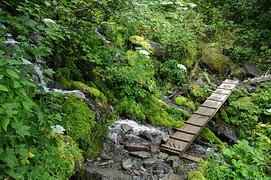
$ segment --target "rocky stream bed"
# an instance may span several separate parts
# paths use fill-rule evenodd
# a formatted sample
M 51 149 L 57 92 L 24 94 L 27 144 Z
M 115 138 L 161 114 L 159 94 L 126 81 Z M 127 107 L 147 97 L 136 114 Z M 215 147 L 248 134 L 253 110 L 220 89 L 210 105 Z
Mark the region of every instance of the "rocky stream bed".
M 198 164 L 194 162 L 182 159 L 177 156 L 171 155 L 160 151 L 160 144 L 165 142 L 169 138 L 169 134 L 172 134 L 172 129 L 158 128 L 140 124 L 134 121 L 126 119 L 120 119 L 114 123 L 109 127 L 110 131 L 109 137 L 103 142 L 103 153 L 97 158 L 87 160 L 83 179 L 92 180 L 126 180 L 130 179 L 139 180 L 176 180 L 187 179 L 187 171 L 197 171 Z M 213 148 L 195 143 L 193 144 L 186 153 L 205 159 L 206 159 L 208 154 L 212 153 L 212 154 L 216 153 Z

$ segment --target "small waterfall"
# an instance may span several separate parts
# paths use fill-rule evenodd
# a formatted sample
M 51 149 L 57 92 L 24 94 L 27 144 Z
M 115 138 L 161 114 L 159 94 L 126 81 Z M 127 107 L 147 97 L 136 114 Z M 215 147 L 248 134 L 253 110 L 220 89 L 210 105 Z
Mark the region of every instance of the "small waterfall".
M 161 137 L 163 138 L 161 139 L 167 140 L 169 137 L 170 136 L 166 133 L 156 128 L 150 126 L 146 126 L 138 123 L 132 120 L 126 119 L 120 119 L 109 126 L 110 133 L 108 137 L 116 144 L 118 143 L 118 139 L 122 130 L 122 125 L 125 125 L 123 124 L 130 126 L 133 132 L 128 135 L 131 136 L 135 137 L 144 132 L 151 134 L 156 134 Z
M 41 56 L 37 56 L 36 59 L 36 60 L 38 64 L 34 64 L 31 62 L 23 58 L 21 58 L 22 61 L 24 65 L 28 66 L 32 66 L 37 75 L 37 76 L 32 78 L 35 80 L 33 80 L 37 85 L 42 87 L 46 93 L 56 92 L 59 93 L 64 94 L 68 94 L 66 95 L 72 94 L 84 99 L 86 98 L 84 94 L 79 90 L 69 90 L 71 91 L 66 90 L 51 88 L 49 88 L 47 83 L 44 80 L 45 75 L 44 77 L 43 71 L 40 65 L 39 64 L 47 65 L 46 64 L 46 63 Z M 16 43 L 18 43 L 12 36 L 11 34 L 7 34 L 6 37 L 6 44 L 13 47 L 16 47 Z M 35 49 L 35 46 L 34 47 Z

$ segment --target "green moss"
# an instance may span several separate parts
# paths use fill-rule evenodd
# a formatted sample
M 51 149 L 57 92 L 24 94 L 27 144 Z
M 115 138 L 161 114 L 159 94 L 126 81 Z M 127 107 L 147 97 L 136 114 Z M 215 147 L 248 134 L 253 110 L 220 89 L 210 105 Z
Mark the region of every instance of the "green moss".
M 80 148 L 84 151 L 84 156 L 88 157 L 92 155 L 90 154 L 86 154 L 87 149 L 89 148 L 92 142 L 91 143 L 90 136 L 92 131 L 95 131 L 95 124 L 96 126 L 95 117 L 95 113 L 91 110 L 89 108 L 85 102 L 81 99 L 73 95 L 69 95 L 71 96 L 67 96 L 67 98 L 64 102 L 63 106 L 62 107 L 62 111 L 67 115 L 64 117 L 64 121 L 66 121 L 70 128 L 67 130 L 67 134 L 71 136 L 76 142 Z
M 209 69 L 214 72 L 218 72 L 222 74 L 223 74 L 227 71 L 229 66 L 228 63 L 228 58 L 222 54 L 220 49 L 216 47 L 217 46 L 214 42 L 213 44 L 207 46 L 203 52 L 202 59 L 202 63 L 208 65 Z
M 83 158 L 81 154 L 81 152 L 78 148 L 76 144 L 70 136 L 66 136 L 52 133 L 49 135 L 49 139 L 56 140 L 56 146 L 48 146 L 39 153 L 38 152 L 37 157 L 34 157 L 33 160 L 37 166 L 36 165 L 36 170 L 40 170 L 38 169 L 41 168 L 39 174 L 41 179 L 42 178 L 46 177 L 46 179 L 69 179 L 81 165 Z
M 93 98 L 97 98 L 106 103 L 107 101 L 107 99 L 103 93 L 97 89 L 93 87 L 90 87 L 83 83 L 78 81 L 74 81 L 71 83 L 71 87 L 74 89 L 85 90 L 87 90 L 91 97 Z
M 66 68 L 61 68 L 57 70 L 56 71 L 56 78 L 60 83 L 63 89 L 69 89 L 71 88 L 70 77 L 70 69 L 65 67 Z
M 185 118 L 188 119 L 192 116 L 191 115 L 188 111 L 184 110 L 182 110 L 182 112 Z
M 223 109 L 220 110 L 220 111 L 222 119 L 226 121 L 224 122 L 230 123 L 230 120 L 225 110 Z
M 149 42 L 146 40 L 144 39 L 146 38 L 138 36 L 134 35 L 136 36 L 132 36 L 128 39 L 133 43 L 139 45 L 145 49 L 145 50 L 153 52 L 155 51 Z
M 191 180 L 206 180 L 206 179 L 200 171 L 192 171 L 194 172 L 189 172 L 188 175 L 188 179 Z
M 165 109 L 158 109 L 157 111 L 151 112 L 150 111 L 150 115 L 149 117 L 151 120 L 152 124 L 158 125 L 162 125 L 170 127 L 181 127 L 183 125 L 183 121 L 182 120 L 180 121 L 176 120 L 171 116 L 169 114 Z
M 185 104 L 187 101 L 187 99 L 186 98 L 182 96 L 179 96 L 174 99 L 174 100 L 176 104 L 181 106 Z
M 215 144 L 219 144 L 217 145 L 221 148 L 225 148 L 227 145 L 227 144 L 223 142 L 217 137 L 216 136 L 209 128 L 205 127 L 201 133 L 200 135 L 209 141 L 212 146 L 213 144 L 216 148 Z
M 123 98 L 115 108 L 118 112 L 120 114 L 125 114 L 129 116 L 129 117 L 133 119 L 137 118 L 141 120 L 145 121 L 145 117 L 146 118 L 144 113 L 143 110 L 144 109 L 141 104 L 135 102 L 135 100 L 133 99 Z
M 193 111 L 196 111 L 196 106 L 191 100 L 190 102 L 186 102 L 184 105 L 189 108 Z

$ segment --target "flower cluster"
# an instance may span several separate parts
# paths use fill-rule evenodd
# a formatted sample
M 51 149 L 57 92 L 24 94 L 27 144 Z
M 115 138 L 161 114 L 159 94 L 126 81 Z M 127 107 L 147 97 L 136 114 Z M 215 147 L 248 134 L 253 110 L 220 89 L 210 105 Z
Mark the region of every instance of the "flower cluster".
M 56 24 L 54 20 L 47 18 L 46 18 L 42 20 L 44 23 L 52 23 Z
M 64 134 L 65 129 L 60 125 L 54 125 L 56 126 L 51 126 L 52 131 L 55 133 L 60 134 Z
M 182 64 L 177 64 L 177 67 L 186 72 L 187 70 L 187 68 Z
M 139 50 L 139 53 L 145 55 L 149 56 L 147 55 L 151 54 L 147 51 L 145 50 Z

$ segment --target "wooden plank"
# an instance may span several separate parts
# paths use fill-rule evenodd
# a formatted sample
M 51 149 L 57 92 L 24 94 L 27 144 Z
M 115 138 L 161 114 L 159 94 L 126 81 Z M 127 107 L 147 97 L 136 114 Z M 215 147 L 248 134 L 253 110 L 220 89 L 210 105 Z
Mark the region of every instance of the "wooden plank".
M 186 122 L 190 124 L 195 125 L 202 126 L 206 124 L 207 121 L 208 123 L 209 118 L 208 116 L 204 116 L 196 114 L 193 114 Z
M 223 82 L 231 84 L 238 84 L 240 82 L 237 80 L 233 80 L 227 79 Z
M 221 89 L 217 89 L 213 92 L 215 93 L 228 95 L 229 94 L 233 91 L 231 90 Z
M 175 154 L 179 155 L 180 153 L 180 152 L 169 149 L 165 147 L 164 148 L 162 144 L 161 146 L 161 150 L 169 152 L 173 154 Z
M 207 100 L 200 106 L 205 107 L 206 107 L 218 109 L 223 103 L 221 102 L 211 100 Z
M 181 140 L 167 139 L 169 140 L 165 143 L 167 144 L 161 145 L 165 148 L 167 148 L 172 150 L 177 151 L 181 153 L 184 149 L 186 149 L 188 144 L 189 144 L 188 142 L 180 141 Z
M 223 102 L 227 99 L 228 95 L 214 93 L 207 99 L 209 100 L 213 100 Z
M 177 131 L 179 131 L 187 133 L 196 135 L 200 130 L 202 128 L 200 127 L 188 124 L 185 123 L 181 128 L 176 128 Z
M 231 84 L 225 83 L 223 82 L 218 88 L 222 89 L 233 90 L 236 86 L 236 84 Z
M 213 114 L 214 116 L 214 114 L 216 110 L 216 109 L 209 108 L 203 107 L 199 107 L 197 111 L 194 113 L 197 114 L 205 116 L 210 116 L 210 118 Z
M 195 162 L 198 163 L 202 160 L 201 159 L 197 157 L 191 156 L 187 154 L 183 154 L 181 157 Z
M 194 135 L 188 134 L 183 132 L 177 131 L 171 136 L 169 137 L 171 138 L 181 140 L 187 142 L 189 142 L 193 139 Z

